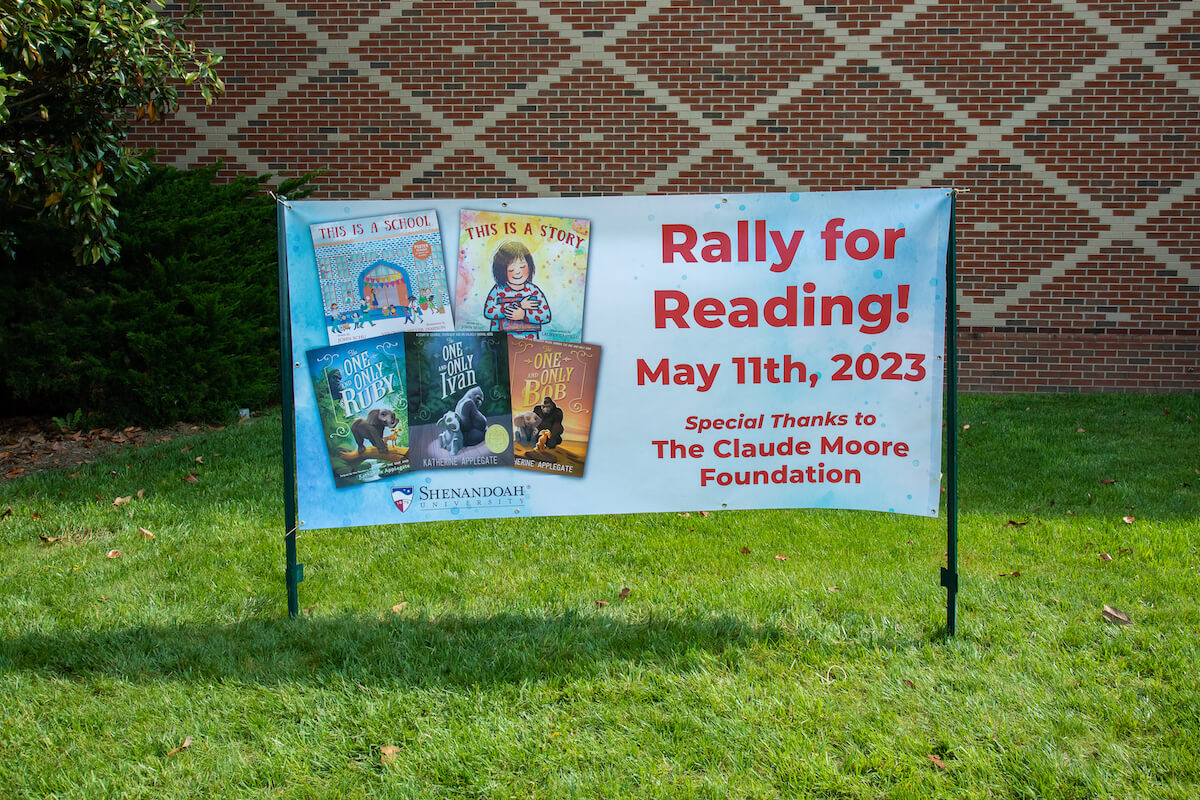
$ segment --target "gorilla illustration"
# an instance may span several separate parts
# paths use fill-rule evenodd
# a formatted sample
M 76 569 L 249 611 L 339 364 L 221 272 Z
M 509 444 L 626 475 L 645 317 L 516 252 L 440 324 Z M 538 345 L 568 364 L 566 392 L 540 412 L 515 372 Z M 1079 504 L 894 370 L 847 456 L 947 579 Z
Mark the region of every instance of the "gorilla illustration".
M 562 442 L 562 436 L 564 431 L 562 411 L 548 395 L 542 402 L 531 410 L 541 418 L 538 428 L 539 431 L 548 431 L 550 435 L 545 443 L 547 448 L 554 448 Z
M 482 389 L 477 386 L 469 388 L 454 410 L 461 423 L 461 432 L 464 447 L 469 447 L 483 442 L 487 426 L 487 421 L 481 410 L 484 399 Z

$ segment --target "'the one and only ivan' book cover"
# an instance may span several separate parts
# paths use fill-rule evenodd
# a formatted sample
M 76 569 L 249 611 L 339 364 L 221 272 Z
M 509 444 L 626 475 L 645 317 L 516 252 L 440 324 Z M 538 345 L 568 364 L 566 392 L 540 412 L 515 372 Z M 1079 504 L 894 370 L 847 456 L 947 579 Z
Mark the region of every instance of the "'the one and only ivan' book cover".
M 461 210 L 457 281 L 455 293 L 456 330 L 498 331 L 525 338 L 578 343 L 582 338 L 586 275 L 590 234 L 589 220 L 476 210 Z
M 408 404 L 405 387 L 405 354 L 402 336 L 389 336 L 307 351 L 307 358 L 335 486 L 342 488 L 392 477 L 409 470 Z
M 598 345 L 546 342 L 509 337 L 509 363 L 513 411 L 514 465 L 521 469 L 582 478 L 587 455 L 601 350 Z
M 466 332 L 462 333 L 405 333 L 404 339 L 406 358 L 411 468 L 418 470 L 463 467 L 513 466 L 513 457 L 507 335 L 501 333 Z
M 315 223 L 310 226 L 329 342 L 335 344 L 409 330 L 452 330 L 453 323 L 440 230 L 435 210 L 427 210 L 356 219 Z

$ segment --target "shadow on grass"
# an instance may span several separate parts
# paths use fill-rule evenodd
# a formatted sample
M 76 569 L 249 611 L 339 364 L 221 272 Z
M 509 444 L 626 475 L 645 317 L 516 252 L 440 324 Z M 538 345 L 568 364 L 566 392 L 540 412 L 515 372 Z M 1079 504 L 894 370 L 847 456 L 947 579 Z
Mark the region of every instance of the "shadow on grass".
M 192 680 L 231 680 L 255 684 L 322 682 L 331 678 L 417 687 L 486 685 L 594 673 L 610 663 L 625 662 L 683 671 L 715 660 L 736 663 L 749 646 L 778 639 L 784 632 L 774 627 L 756 629 L 731 616 L 629 623 L 607 618 L 568 613 L 544 617 L 504 613 L 485 618 L 445 616 L 434 619 L 377 619 L 348 615 L 326 618 L 128 628 L 121 630 L 27 635 L 0 642 L 0 673 L 22 671 L 69 679 L 103 676 L 136 682 Z

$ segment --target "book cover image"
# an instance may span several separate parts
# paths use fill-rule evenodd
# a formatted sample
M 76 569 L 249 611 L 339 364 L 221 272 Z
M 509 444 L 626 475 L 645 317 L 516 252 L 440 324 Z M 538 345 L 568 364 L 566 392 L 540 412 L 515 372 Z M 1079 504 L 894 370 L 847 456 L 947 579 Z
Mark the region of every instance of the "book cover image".
M 588 451 L 601 351 L 599 345 L 546 342 L 510 337 L 509 362 L 513 411 L 514 463 L 517 468 L 582 478 Z
M 454 310 L 457 330 L 499 331 L 524 338 L 580 343 L 582 339 L 590 228 L 590 220 L 466 209 L 460 211 L 458 263 Z
M 327 451 L 335 485 L 339 489 L 392 477 L 409 470 L 408 403 L 405 388 L 406 375 L 403 336 L 393 335 L 307 351 L 307 356 Z
M 406 333 L 404 337 L 406 361 L 411 465 L 414 470 L 473 467 L 513 466 L 513 457 L 507 335 L 501 333 L 465 332 L 461 333 Z
M 436 211 L 430 210 L 310 224 L 327 332 L 330 345 L 410 330 L 453 330 L 452 304 L 448 288 L 441 235 Z

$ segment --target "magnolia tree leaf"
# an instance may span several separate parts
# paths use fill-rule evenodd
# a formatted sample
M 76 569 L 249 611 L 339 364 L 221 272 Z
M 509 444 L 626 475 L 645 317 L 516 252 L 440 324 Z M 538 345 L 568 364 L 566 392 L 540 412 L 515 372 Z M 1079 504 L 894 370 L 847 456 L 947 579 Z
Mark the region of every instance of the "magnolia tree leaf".
M 194 742 L 191 736 L 186 736 L 181 745 L 169 751 L 166 755 L 166 757 L 171 757 L 191 747 Z
M 1102 616 L 1106 621 L 1119 626 L 1126 626 L 1132 624 L 1130 617 L 1126 613 L 1108 605 L 1104 605 L 1102 609 Z

